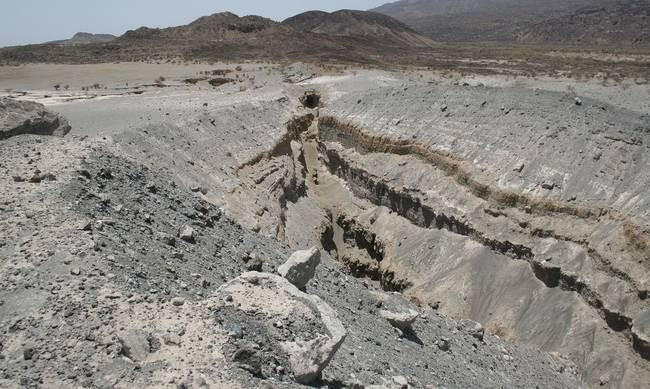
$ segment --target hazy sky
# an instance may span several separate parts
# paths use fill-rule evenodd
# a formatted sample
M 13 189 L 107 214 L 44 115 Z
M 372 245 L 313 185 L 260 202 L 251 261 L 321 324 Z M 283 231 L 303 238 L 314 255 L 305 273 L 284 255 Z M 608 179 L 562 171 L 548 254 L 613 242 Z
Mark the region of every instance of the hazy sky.
M 141 26 L 158 27 L 165 27 L 185 24 L 201 16 L 227 10 L 240 15 L 256 14 L 279 20 L 310 9 L 318 9 L 328 11 L 344 8 L 365 10 L 377 6 L 392 0 L 196 0 L 11 0 L 0 0 L 0 47 L 14 45 L 42 42 L 67 38 L 80 31 L 96 33 L 108 33 L 119 35 L 130 29 L 134 29 Z

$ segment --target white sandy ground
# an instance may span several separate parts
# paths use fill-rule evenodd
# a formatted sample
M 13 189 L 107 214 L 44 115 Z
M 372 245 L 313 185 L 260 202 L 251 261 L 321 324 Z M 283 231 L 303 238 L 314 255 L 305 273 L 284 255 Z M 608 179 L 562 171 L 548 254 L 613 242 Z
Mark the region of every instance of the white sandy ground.
M 205 103 L 212 105 L 228 105 L 241 101 L 257 101 L 283 97 L 281 66 L 267 63 L 163 64 L 129 63 L 83 65 L 33 64 L 0 68 L 0 95 L 36 101 L 63 115 L 71 122 L 74 134 L 107 135 L 149 124 L 178 122 L 202 109 Z M 519 87 L 555 91 L 565 91 L 592 98 L 642 113 L 650 113 L 650 86 L 629 80 L 614 85 L 595 79 L 584 81 L 543 77 L 530 78 L 499 76 L 444 76 L 432 71 L 392 72 L 373 70 L 350 69 L 343 73 L 321 72 L 317 77 L 301 82 L 301 86 L 327 90 L 329 97 L 335 99 L 350 91 L 409 82 L 445 84 L 458 83 L 481 84 L 493 87 Z M 239 77 L 237 82 L 215 88 L 204 81 L 192 86 L 182 81 L 186 78 L 203 76 L 200 72 L 230 68 L 229 78 Z M 153 87 L 154 79 L 165 77 L 164 88 Z M 56 84 L 70 87 L 66 89 L 54 90 Z M 81 89 L 99 83 L 101 88 Z M 241 71 L 234 70 L 239 66 L 243 67 Z

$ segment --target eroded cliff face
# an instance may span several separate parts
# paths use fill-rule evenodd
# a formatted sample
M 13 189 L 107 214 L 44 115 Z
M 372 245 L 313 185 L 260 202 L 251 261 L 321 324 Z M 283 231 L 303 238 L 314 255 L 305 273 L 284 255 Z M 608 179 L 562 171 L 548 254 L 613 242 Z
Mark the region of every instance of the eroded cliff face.
M 584 372 L 586 381 L 592 385 L 604 380 L 632 386 L 641 385 L 646 374 L 647 354 L 637 344 L 633 321 L 647 312 L 647 252 L 626 242 L 625 230 L 632 223 L 617 213 L 558 203 L 521 194 L 504 192 L 499 188 L 477 183 L 453 164 L 432 163 L 425 146 L 372 137 L 357 128 L 353 130 L 330 117 L 320 121 L 324 140 L 329 172 L 344 180 L 352 194 L 379 208 L 348 215 L 347 222 L 382 242 L 382 257 L 378 265 L 380 273 L 389 273 L 405 287 L 403 292 L 433 304 L 438 304 L 443 312 L 454 317 L 471 317 L 506 337 L 572 356 Z M 603 249 L 602 239 L 608 239 L 620 249 L 615 251 Z M 503 203 L 502 198 L 514 198 L 510 206 Z M 601 363 L 610 358 L 611 370 Z M 615 349 L 617 357 L 608 356 Z M 418 151 L 400 152 L 405 148 Z
M 298 97 L 223 108 L 186 125 L 154 129 L 152 134 L 124 134 L 116 140 L 128 150 L 146 153 L 154 164 L 171 169 L 187 186 L 205 189 L 203 197 L 223 207 L 228 215 L 255 231 L 299 249 L 318 245 L 352 275 L 390 291 L 398 291 L 450 317 L 478 320 L 494 335 L 567 356 L 576 364 L 587 386 L 642 387 L 650 377 L 647 324 L 650 252 L 650 211 L 648 157 L 650 126 L 648 116 L 566 94 L 518 89 L 508 90 L 473 87 L 412 86 L 340 91 L 326 84 L 319 106 L 297 108 Z

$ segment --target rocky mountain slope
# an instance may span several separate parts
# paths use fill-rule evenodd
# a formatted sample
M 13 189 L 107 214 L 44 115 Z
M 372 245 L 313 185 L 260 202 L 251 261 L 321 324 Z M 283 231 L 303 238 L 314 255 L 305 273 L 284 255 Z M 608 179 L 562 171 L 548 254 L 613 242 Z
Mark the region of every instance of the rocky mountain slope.
M 635 46 L 650 46 L 650 1 L 640 0 L 613 4 L 602 7 L 594 6 L 582 8 L 567 15 L 549 19 L 525 27 L 517 33 L 518 40 L 523 42 L 544 43 L 555 43 L 576 45 L 585 44 L 610 46 L 614 45 Z
M 358 279 L 324 249 L 296 254 L 287 265 L 300 273 L 279 269 L 293 251 L 287 244 L 243 228 L 207 199 L 219 186 L 188 187 L 188 180 L 197 169 L 208 168 L 211 158 L 220 159 L 222 168 L 210 179 L 218 179 L 234 156 L 221 150 L 263 151 L 267 144 L 247 142 L 241 135 L 267 132 L 264 126 L 254 126 L 255 114 L 262 106 L 276 110 L 267 124 L 291 114 L 294 103 L 286 99 L 258 104 L 245 103 L 207 110 L 185 134 L 177 161 L 188 168 L 177 169 L 158 152 L 181 139 L 167 135 L 189 129 L 172 124 L 134 130 L 113 139 L 104 136 L 63 138 L 18 135 L 1 141 L 0 238 L 0 360 L 0 387 L 188 387 L 239 388 L 264 387 L 292 388 L 315 387 L 361 388 L 456 387 L 525 387 L 578 388 L 574 368 L 565 359 L 505 342 L 471 320 L 456 321 L 443 316 L 428 304 L 413 304 L 399 294 L 383 292 L 373 280 Z M 41 168 L 53 179 L 33 183 L 12 178 L 29 176 Z M 317 272 L 299 270 L 301 262 Z M 222 125 L 230 122 L 244 124 L 233 128 Z M 257 138 L 264 143 L 274 141 L 268 136 Z M 226 136 L 226 131 L 236 131 L 238 136 Z M 254 203 L 240 204 L 249 210 Z
M 432 42 L 397 20 L 382 14 L 371 12 L 348 10 L 341 10 L 330 13 L 319 11 L 310 11 L 294 16 L 283 21 L 284 24 L 294 27 L 295 29 L 333 36 L 344 36 L 363 37 L 370 40 L 380 40 L 382 44 L 400 46 L 430 46 Z
M 287 23 L 280 23 L 257 16 L 240 16 L 227 12 L 199 18 L 188 25 L 159 29 L 143 27 L 126 33 L 122 36 L 108 43 L 80 45 L 33 45 L 0 49 L 0 60 L 7 62 L 56 62 L 91 63 L 178 58 L 201 60 L 272 59 L 276 60 L 303 59 L 330 61 L 376 62 L 387 56 L 412 53 L 427 40 L 412 32 L 407 32 L 401 23 L 380 17 L 381 23 L 372 20 L 372 29 L 381 32 L 377 37 L 370 33 L 370 20 L 367 16 L 361 19 L 347 16 L 344 21 L 353 23 L 349 30 L 357 32 L 343 34 L 339 31 L 333 34 L 315 33 L 295 28 Z
M 372 10 L 394 17 L 436 41 L 459 42 L 499 41 L 504 42 L 522 41 L 538 43 L 585 44 L 595 45 L 612 44 L 641 45 L 648 32 L 645 16 L 648 2 L 644 0 L 572 0 L 568 1 L 500 0 L 403 0 L 381 6 Z M 593 9 L 603 9 L 594 14 Z M 588 39 L 593 33 L 593 40 Z
M 414 19 L 419 17 L 436 16 L 461 15 L 475 13 L 479 14 L 500 13 L 505 15 L 513 13 L 546 16 L 555 13 L 562 13 L 571 10 L 603 1 L 599 0 L 570 0 L 566 1 L 550 0 L 542 2 L 533 0 L 404 0 L 387 3 L 372 10 L 374 11 L 390 15 L 400 20 Z

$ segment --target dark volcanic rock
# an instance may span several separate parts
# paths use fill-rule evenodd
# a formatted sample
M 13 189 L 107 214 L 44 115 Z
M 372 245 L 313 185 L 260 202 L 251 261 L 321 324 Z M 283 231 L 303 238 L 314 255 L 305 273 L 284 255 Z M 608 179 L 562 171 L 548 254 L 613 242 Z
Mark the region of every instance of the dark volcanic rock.
M 0 140 L 9 138 L 13 136 L 26 134 L 64 136 L 69 132 L 71 128 L 66 119 L 56 114 L 49 111 L 41 104 L 28 101 L 19 101 L 7 98 L 0 99 Z

